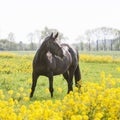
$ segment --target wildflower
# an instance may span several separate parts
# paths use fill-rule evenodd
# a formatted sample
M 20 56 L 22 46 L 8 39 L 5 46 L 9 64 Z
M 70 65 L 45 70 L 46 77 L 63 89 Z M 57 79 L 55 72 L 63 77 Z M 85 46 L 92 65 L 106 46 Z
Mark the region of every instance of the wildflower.
M 29 84 L 33 83 L 32 82 L 32 79 L 28 79 L 27 82 Z
M 97 112 L 95 115 L 95 119 L 97 120 L 101 120 L 102 116 L 103 118 L 103 113 L 101 112 Z
M 76 87 L 74 88 L 75 92 L 78 92 L 78 87 Z
M 25 114 L 27 109 L 25 105 L 22 105 L 20 110 L 21 112 L 21 113 Z
M 24 97 L 23 100 L 25 101 L 29 101 L 29 97 Z
M 83 120 L 89 120 L 89 117 L 87 115 L 83 115 Z
M 25 90 L 23 89 L 25 88 L 21 87 L 19 88 L 20 92 L 23 92 Z
M 120 67 L 117 67 L 116 69 L 119 73 L 120 71 Z
M 82 116 L 80 115 L 72 115 L 71 118 L 71 120 L 82 120 Z
M 5 97 L 5 95 L 1 95 L 1 99 L 4 99 Z
M 28 92 L 31 93 L 32 91 L 32 89 L 28 89 Z
M 14 103 L 13 98 L 9 98 L 9 101 L 8 101 L 10 105 L 14 105 Z
M 60 93 L 62 93 L 62 88 L 58 87 L 60 88 L 57 88 L 57 91 Z
M 0 96 L 1 94 L 2 96 L 3 92 L 0 88 Z
M 26 97 L 27 96 L 26 93 L 23 93 L 23 96 Z
M 14 94 L 13 93 L 13 90 L 9 90 L 8 93 L 10 95 Z
M 20 97 L 20 93 L 16 93 L 16 97 Z
M 47 87 L 45 90 L 46 95 L 47 94 L 49 93 L 49 89 Z
M 100 74 L 101 78 L 104 79 L 105 77 L 105 72 L 103 70 Z
M 15 100 L 14 102 L 17 106 L 19 104 L 18 100 Z

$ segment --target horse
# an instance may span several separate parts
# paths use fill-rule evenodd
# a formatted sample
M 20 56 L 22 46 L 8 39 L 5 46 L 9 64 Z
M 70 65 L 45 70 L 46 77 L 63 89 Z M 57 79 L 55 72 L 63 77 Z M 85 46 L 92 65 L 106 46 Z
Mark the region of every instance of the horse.
M 60 44 L 56 42 L 58 35 L 58 33 L 55 33 L 57 34 L 53 36 L 53 33 L 50 33 L 52 34 L 45 38 L 45 39 L 37 51 L 34 57 L 33 62 L 32 80 L 32 84 L 31 89 L 30 98 L 32 98 L 34 93 L 38 77 L 42 75 L 43 76 L 45 76 L 49 78 L 49 89 L 51 96 L 52 99 L 53 95 L 53 90 L 54 92 L 53 85 L 53 76 L 63 74 L 64 79 L 67 81 L 68 87 L 68 93 L 73 90 L 73 76 L 75 76 L 75 85 L 78 86 L 78 82 L 80 81 L 81 77 L 81 75 L 79 65 L 79 55 L 77 50 L 75 50 L 67 44 Z

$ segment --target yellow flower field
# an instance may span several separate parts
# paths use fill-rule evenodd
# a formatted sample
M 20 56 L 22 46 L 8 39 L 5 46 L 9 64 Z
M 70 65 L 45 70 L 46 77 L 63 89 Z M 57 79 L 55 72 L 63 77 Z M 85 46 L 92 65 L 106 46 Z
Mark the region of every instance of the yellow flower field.
M 80 54 L 80 60 L 84 62 L 101 62 L 99 63 L 103 62 L 108 63 L 113 63 L 111 62 L 116 63 L 120 63 L 120 58 L 113 58 L 113 57 L 108 55 L 104 56 L 96 55 L 98 56 L 85 54 Z
M 0 59 L 1 57 L 0 64 L 0 72 L 3 73 L 9 73 L 7 74 L 12 73 L 22 72 L 27 73 L 31 73 L 32 69 L 31 65 L 32 67 L 32 61 L 33 55 L 18 55 L 11 53 L 0 53 Z M 8 59 L 9 57 L 9 61 Z
M 120 86 L 116 87 L 116 85 L 120 84 L 120 78 L 114 78 L 110 75 L 106 76 L 104 72 L 101 72 L 101 80 L 100 84 L 88 82 L 82 85 L 82 86 L 80 90 L 78 88 L 74 88 L 74 92 L 70 92 L 70 94 L 65 96 L 62 100 L 58 100 L 52 101 L 53 100 L 40 101 L 36 101 L 30 102 L 29 98 L 27 94 L 31 91 L 27 90 L 26 92 L 23 88 L 20 88 L 18 92 L 11 90 L 9 90 L 7 96 L 5 96 L 3 91 L 1 89 L 0 92 L 0 119 L 3 120 L 54 120 L 102 120 L 119 120 L 120 118 Z M 26 105 L 27 101 L 29 104 Z M 18 99 L 21 98 L 21 100 Z
M 120 120 L 120 77 L 113 77 L 112 74 L 108 74 L 103 71 L 102 70 L 100 74 L 99 72 L 100 82 L 98 83 L 88 82 L 80 83 L 82 87 L 79 89 L 75 87 L 73 92 L 65 96 L 61 99 L 57 99 L 51 100 L 53 99 L 43 100 L 30 100 L 29 97 L 29 93 L 31 92 L 30 88 L 26 89 L 22 87 L 22 84 L 17 90 L 9 89 L 7 90 L 7 94 L 4 89 L 0 89 L 0 120 Z M 32 62 L 33 56 L 13 55 L 8 54 L 9 58 L 9 62 L 6 58 L 4 54 L 2 56 L 0 52 L 0 75 L 4 74 L 4 75 L 16 73 L 22 74 L 23 73 L 28 74 L 26 73 L 31 74 L 32 68 Z M 80 61 L 83 62 L 118 62 L 120 61 L 112 58 L 113 57 L 107 56 L 100 56 L 95 58 L 95 56 L 84 55 L 80 55 Z M 26 81 L 26 85 L 31 85 L 31 79 L 27 79 Z M 116 72 L 120 73 L 120 67 L 118 66 L 115 70 Z M 57 90 L 60 93 L 62 93 L 62 88 L 58 87 Z M 49 93 L 48 89 L 45 89 L 44 94 L 48 94 L 49 96 Z M 3 88 L 6 83 L 6 82 L 2 84 L 0 84 Z M 8 80 L 9 84 L 13 80 Z

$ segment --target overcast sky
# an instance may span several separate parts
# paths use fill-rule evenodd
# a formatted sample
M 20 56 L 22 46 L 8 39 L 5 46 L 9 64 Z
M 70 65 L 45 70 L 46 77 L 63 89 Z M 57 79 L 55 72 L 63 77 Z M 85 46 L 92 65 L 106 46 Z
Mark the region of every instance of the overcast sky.
M 43 30 L 46 25 L 49 28 L 53 28 L 57 29 L 65 35 L 71 41 L 75 40 L 78 36 L 83 34 L 86 30 L 104 26 L 109 27 L 120 29 L 120 0 L 0 0 L 0 38 L 7 38 L 8 34 L 12 31 L 15 35 L 16 41 L 20 41 L 27 42 L 27 36 L 30 32 L 34 32 L 37 30 Z

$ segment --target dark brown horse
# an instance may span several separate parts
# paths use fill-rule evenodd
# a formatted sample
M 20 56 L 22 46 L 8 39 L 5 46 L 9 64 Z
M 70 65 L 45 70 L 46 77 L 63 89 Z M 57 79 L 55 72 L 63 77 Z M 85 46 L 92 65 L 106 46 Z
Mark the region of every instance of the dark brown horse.
M 68 93 L 73 90 L 73 86 L 72 88 L 73 82 L 73 77 L 75 74 L 75 83 L 77 87 L 77 83 L 81 78 L 81 76 L 79 66 L 79 57 L 78 52 L 79 51 L 75 50 L 68 45 L 66 44 L 58 44 L 56 41 L 56 39 L 58 35 L 58 33 L 54 36 L 53 37 L 53 32 L 51 35 L 45 38 L 45 39 L 38 50 L 37 51 L 34 58 L 33 63 L 32 83 L 30 98 L 31 97 L 32 97 L 35 90 L 36 85 L 38 77 L 41 75 L 45 76 L 49 78 L 49 90 L 51 94 L 51 97 L 53 97 L 53 90 L 54 92 L 53 85 L 53 76 L 61 74 L 63 74 L 63 75 L 66 80 L 68 84 Z

